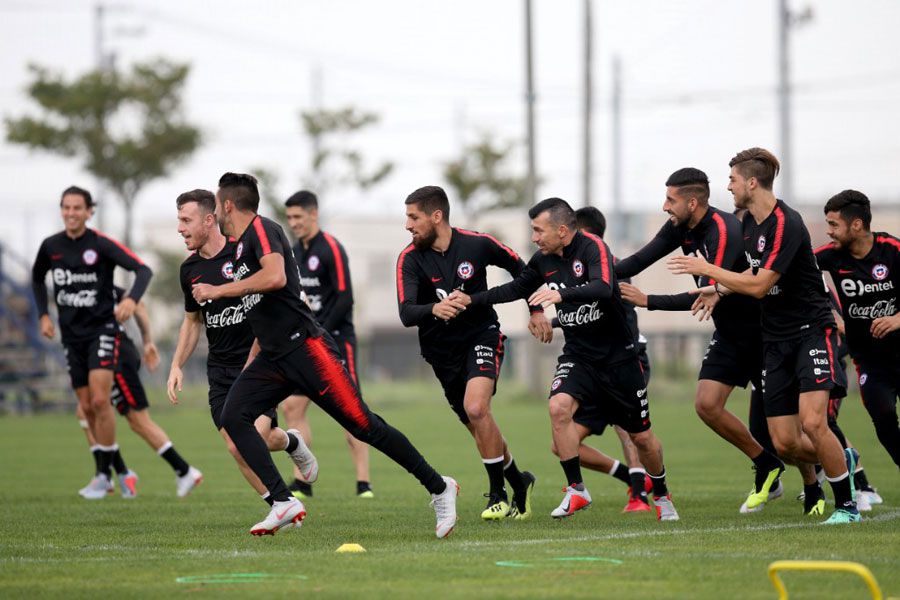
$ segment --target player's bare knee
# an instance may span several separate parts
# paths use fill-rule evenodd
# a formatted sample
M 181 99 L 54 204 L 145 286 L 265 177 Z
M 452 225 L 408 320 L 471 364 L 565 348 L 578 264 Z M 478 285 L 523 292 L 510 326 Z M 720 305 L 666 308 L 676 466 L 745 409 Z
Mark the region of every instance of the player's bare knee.
M 695 410 L 698 416 L 705 422 L 715 421 L 722 412 L 722 408 L 714 399 L 704 395 L 698 395 L 695 400 Z
M 640 451 L 647 451 L 652 450 L 654 446 L 655 438 L 650 430 L 640 432 L 631 434 L 630 433 L 630 438 L 635 447 Z
M 553 422 L 566 422 L 571 420 L 574 410 L 574 404 L 570 397 L 560 395 L 555 395 L 550 398 L 548 402 L 550 417 Z
M 465 412 L 470 421 L 480 421 L 489 417 L 490 415 L 490 407 L 489 402 L 485 402 L 478 400 L 479 401 L 466 402 L 464 405 Z

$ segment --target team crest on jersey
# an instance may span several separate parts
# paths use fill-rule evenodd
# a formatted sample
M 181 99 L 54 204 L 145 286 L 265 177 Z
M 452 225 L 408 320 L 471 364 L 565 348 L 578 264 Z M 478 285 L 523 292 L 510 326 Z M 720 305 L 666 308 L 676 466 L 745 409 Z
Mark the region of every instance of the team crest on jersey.
M 310 271 L 314 271 L 317 270 L 320 264 L 320 258 L 316 255 L 311 255 L 307 261 L 307 266 Z
M 885 279 L 889 274 L 889 270 L 887 266 L 881 263 L 875 265 L 872 269 L 871 274 L 876 280 L 881 281 Z
M 575 259 L 572 264 L 572 268 L 574 273 L 576 277 L 582 277 L 584 272 L 584 268 L 583 264 L 579 259 Z
M 474 274 L 474 267 L 470 261 L 464 261 L 458 265 L 457 269 L 457 273 L 460 278 L 464 280 L 470 279 Z
M 243 249 L 243 242 L 239 242 L 237 245 L 235 253 L 235 259 L 240 259 L 242 255 Z
M 765 236 L 761 235 L 759 236 L 757 243 L 757 251 L 762 253 L 764 249 L 766 244 L 766 240 Z
M 98 254 L 95 250 L 91 249 L 86 249 L 83 253 L 82 257 L 85 264 L 89 265 L 93 265 L 97 262 L 98 258 Z
M 551 384 L 551 391 L 555 391 L 559 388 L 562 383 L 562 378 L 557 377 L 553 380 Z
M 221 273 L 223 277 L 230 280 L 234 278 L 233 271 L 233 264 L 231 261 L 227 261 L 222 265 Z

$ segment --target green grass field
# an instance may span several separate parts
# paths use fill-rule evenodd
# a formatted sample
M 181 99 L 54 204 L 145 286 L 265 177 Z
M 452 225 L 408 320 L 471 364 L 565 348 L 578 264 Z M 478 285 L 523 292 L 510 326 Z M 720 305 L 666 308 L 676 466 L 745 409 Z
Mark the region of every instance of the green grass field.
M 857 396 L 846 400 L 840 422 L 860 450 L 870 479 L 886 499 L 858 526 L 825 528 L 804 517 L 794 497 L 802 485 L 796 472 L 786 474 L 787 494 L 757 515 L 739 515 L 737 510 L 753 481 L 748 461 L 707 429 L 695 416 L 690 400 L 692 384 L 655 381 L 651 386 L 651 418 L 665 448 L 670 486 L 682 521 L 660 524 L 650 514 L 622 515 L 626 486 L 605 475 L 588 472 L 585 479 L 595 501 L 591 509 L 559 523 L 548 516 L 561 499 L 562 471 L 549 450 L 549 426 L 544 403 L 504 384 L 493 409 L 520 465 L 538 475 L 535 517 L 529 522 L 481 523 L 487 480 L 471 439 L 440 398 L 436 384 L 363 386 L 370 403 L 383 417 L 406 433 L 439 471 L 459 479 L 459 524 L 450 539 L 435 540 L 428 496 L 412 477 L 377 453 L 371 454 L 375 500 L 355 499 L 353 472 L 341 433 L 321 411 L 313 413 L 314 447 L 322 468 L 314 499 L 307 501 L 308 518 L 301 529 L 263 538 L 250 537 L 248 528 L 269 510 L 241 478 L 204 409 L 204 390 L 196 389 L 186 404 L 174 409 L 156 393 L 153 414 L 186 458 L 205 472 L 205 481 L 188 499 L 176 499 L 172 471 L 119 421 L 124 457 L 141 478 L 138 499 L 83 500 L 75 493 L 91 476 L 92 462 L 73 416 L 2 417 L 0 431 L 3 518 L 0 522 L 0 597 L 159 597 L 488 598 L 776 598 L 766 574 L 767 564 L 778 559 L 858 560 L 872 569 L 886 596 L 900 596 L 900 485 L 897 470 L 878 443 Z M 862 582 L 847 574 L 786 574 L 791 598 L 868 598 Z M 614 434 L 591 440 L 609 453 L 620 455 Z M 368 550 L 363 554 L 335 554 L 342 543 L 359 543 Z M 746 412 L 746 392 L 733 397 L 731 408 L 742 417 Z M 275 458 L 287 475 L 290 463 L 283 454 Z

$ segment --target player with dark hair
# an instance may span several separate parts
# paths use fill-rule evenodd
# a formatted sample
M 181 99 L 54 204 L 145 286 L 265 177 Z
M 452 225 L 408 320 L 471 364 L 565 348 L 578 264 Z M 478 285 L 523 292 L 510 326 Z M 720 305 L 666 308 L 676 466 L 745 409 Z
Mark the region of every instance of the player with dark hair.
M 468 297 L 458 292 L 456 297 L 474 307 L 526 299 L 531 307 L 555 304 L 566 342 L 550 388 L 549 407 L 553 438 L 567 482 L 564 499 L 550 514 L 555 518 L 567 517 L 591 505 L 591 496 L 583 483 L 579 455 L 579 435 L 572 416 L 581 405 L 596 407 L 598 416 L 606 422 L 619 425 L 628 432 L 651 479 L 657 518 L 666 521 L 679 520 L 666 484 L 661 444 L 651 429 L 646 382 L 635 347 L 635 336 L 627 321 L 614 270 L 612 253 L 599 237 L 575 230 L 575 213 L 563 199 L 549 198 L 533 206 L 528 213 L 532 223 L 532 240 L 539 248 L 523 271 L 511 282 Z
M 762 348 L 758 301 L 748 296 L 734 295 L 724 299 L 712 314 L 716 328 L 709 342 L 698 377 L 694 409 L 707 426 L 746 455 L 752 462 L 756 473 L 754 486 L 740 510 L 741 514 L 761 511 L 767 501 L 782 496 L 783 488 L 779 478 L 785 467 L 770 445 L 767 449 L 760 443 L 769 439 L 768 432 L 753 432 L 725 406 L 733 388 L 751 385 L 751 412 L 762 408 L 761 388 Z M 666 182 L 666 197 L 662 208 L 670 217 L 652 240 L 634 254 L 616 262 L 616 273 L 621 277 L 635 276 L 679 247 L 685 255 L 700 253 L 715 265 L 731 271 L 742 272 L 748 267 L 743 251 L 740 223 L 736 217 L 709 204 L 709 180 L 704 172 L 695 168 L 683 168 L 672 173 Z M 623 299 L 650 310 L 690 310 L 696 297 L 687 292 L 673 295 L 647 295 L 635 286 L 624 283 L 620 285 Z M 708 277 L 694 277 L 697 288 L 713 283 Z M 766 422 L 751 415 L 751 425 Z
M 799 214 L 774 195 L 771 187 L 781 165 L 771 153 L 761 148 L 751 148 L 737 154 L 729 163 L 731 169 L 728 188 L 733 194 L 736 206 L 749 208 L 742 224 L 746 259 L 750 268 L 739 274 L 710 262 L 704 256 L 678 256 L 668 260 L 672 272 L 711 278 L 717 283 L 701 289 L 697 304 L 707 310 L 714 310 L 721 296 L 734 292 L 760 299 L 764 363 L 761 383 L 769 430 L 778 453 L 797 462 L 822 464 L 834 493 L 835 511 L 824 524 L 860 522 L 851 474 L 855 471 L 857 455 L 852 449 L 842 452 L 841 445 L 827 424 L 827 412 L 830 390 L 837 386 L 846 388 L 846 379 L 834 366 L 837 343 L 837 332 L 823 281 L 812 250 L 809 234 Z M 801 431 L 807 435 L 811 444 L 805 446 Z
M 249 360 L 254 337 L 245 316 L 241 298 L 222 298 L 211 302 L 197 303 L 192 295 L 192 284 L 200 282 L 217 285 L 233 281 L 233 257 L 236 243 L 222 235 L 215 219 L 215 195 L 207 190 L 198 189 L 180 194 L 176 200 L 178 212 L 178 230 L 191 254 L 181 265 L 180 278 L 185 310 L 167 382 L 167 392 L 171 403 L 177 404 L 183 381 L 182 368 L 197 346 L 201 329 L 205 329 L 208 346 L 207 366 L 208 398 L 212 419 L 246 480 L 270 506 L 273 501 L 269 492 L 243 459 L 223 427 L 222 414 L 228 390 Z M 298 466 L 314 478 L 317 473 L 317 461 L 296 431 L 284 431 L 278 427 L 276 410 L 272 409 L 260 415 L 254 423 L 270 451 L 286 451 Z
M 458 486 L 455 480 L 438 474 L 403 434 L 372 413 L 362 399 L 354 381 L 341 362 L 341 356 L 332 337 L 319 326 L 301 296 L 298 268 L 285 233 L 277 223 L 258 214 L 259 195 L 256 179 L 249 175 L 228 173 L 221 177 L 216 198 L 216 217 L 223 234 L 237 238 L 233 262 L 233 282 L 222 285 L 194 283 L 192 294 L 198 303 L 239 296 L 260 350 L 237 378 L 228 393 L 222 415 L 222 424 L 243 457 L 271 494 L 273 505 L 267 517 L 250 529 L 253 535 L 273 534 L 284 525 L 302 523 L 306 513 L 303 503 L 291 494 L 270 457 L 266 444 L 253 425 L 258 416 L 273 408 L 288 394 L 298 392 L 308 396 L 355 437 L 381 451 L 416 477 L 431 494 L 436 517 L 435 535 L 439 538 L 447 537 L 456 525 L 456 501 Z
M 32 287 L 40 318 L 40 332 L 49 340 L 55 336 L 55 328 L 48 312 L 48 296 L 44 277 L 51 272 L 62 340 L 68 364 L 70 378 L 82 412 L 98 445 L 98 474 L 79 493 L 87 499 L 103 499 L 107 494 L 112 474 L 111 467 L 119 450 L 115 437 L 115 415 L 110 400 L 121 344 L 119 323 L 127 321 L 132 315 L 152 276 L 152 271 L 128 248 L 101 233 L 86 226 L 95 206 L 88 190 L 73 186 L 63 192 L 60 203 L 61 213 L 65 229 L 42 242 L 32 269 Z M 135 273 L 135 281 L 129 293 L 117 303 L 112 276 L 117 265 Z
M 412 242 L 400 254 L 397 264 L 397 295 L 401 321 L 405 327 L 417 326 L 422 357 L 431 365 L 451 408 L 473 437 L 488 476 L 489 488 L 487 505 L 480 515 L 484 520 L 498 520 L 510 517 L 519 520 L 531 518 L 531 496 L 536 478 L 531 473 L 519 471 L 491 411 L 491 399 L 495 392 L 503 359 L 505 337 L 501 332 L 495 311 L 489 307 L 474 307 L 468 310 L 450 296 L 458 290 L 470 293 L 487 290 L 487 267 L 491 265 L 504 269 L 515 277 L 526 266 L 516 253 L 489 235 L 452 227 L 449 220 L 449 201 L 444 190 L 436 186 L 426 186 L 411 193 L 406 200 L 406 228 L 412 235 Z M 514 491 L 511 504 L 504 484 L 504 478 Z
M 355 331 L 352 319 L 353 293 L 348 258 L 343 246 L 334 236 L 320 229 L 318 219 L 318 199 L 311 191 L 302 190 L 294 194 L 285 202 L 287 223 L 298 240 L 293 250 L 300 272 L 300 282 L 306 295 L 306 299 L 318 322 L 334 339 L 341 354 L 343 363 L 359 389 L 356 359 L 358 354 Z M 356 472 L 356 495 L 361 498 L 373 498 L 374 494 L 371 488 L 369 470 L 369 447 L 344 431 Z M 311 399 L 300 395 L 292 395 L 282 402 L 285 418 L 291 427 L 299 430 L 307 444 L 311 446 L 311 432 L 306 413 Z M 301 499 L 312 496 L 312 484 L 304 480 L 301 473 L 295 469 L 295 478 L 290 488 L 295 496 Z

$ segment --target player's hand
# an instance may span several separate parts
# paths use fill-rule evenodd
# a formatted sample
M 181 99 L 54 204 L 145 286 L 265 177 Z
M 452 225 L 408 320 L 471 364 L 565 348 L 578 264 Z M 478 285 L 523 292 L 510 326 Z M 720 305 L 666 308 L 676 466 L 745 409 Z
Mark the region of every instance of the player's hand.
M 201 304 L 219 299 L 220 296 L 218 288 L 221 287 L 203 283 L 197 283 L 192 286 L 192 295 L 197 302 Z
M 622 299 L 638 307 L 648 307 L 648 296 L 635 286 L 627 283 L 620 283 L 619 287 Z
M 461 303 L 465 308 L 471 304 L 471 297 L 467 294 L 459 290 L 454 290 L 448 297 L 455 300 Z
M 873 320 L 871 325 L 870 330 L 874 338 L 879 339 L 883 338 L 893 331 L 900 329 L 900 312 L 892 316 L 880 317 Z
M 154 373 L 160 363 L 160 356 L 156 345 L 152 342 L 144 342 L 144 349 L 143 360 L 149 371 Z
M 49 315 L 43 315 L 40 319 L 40 323 L 39 323 L 41 335 L 48 339 L 52 339 L 55 335 L 55 327 Z
M 548 343 L 552 342 L 553 336 L 553 330 L 549 319 L 545 316 L 543 312 L 535 312 L 531 314 L 528 325 L 529 332 L 539 341 L 543 343 Z
M 714 286 L 707 286 L 693 290 L 688 292 L 698 296 L 691 308 L 692 315 L 699 315 L 697 320 L 702 321 L 707 320 L 710 318 L 715 307 L 721 298 Z
M 709 265 L 708 261 L 698 253 L 691 255 L 675 256 L 668 259 L 667 264 L 668 269 L 675 274 L 687 274 L 699 276 L 708 275 L 706 271 Z
M 125 297 L 116 307 L 114 312 L 116 320 L 120 323 L 123 323 L 132 317 L 136 308 L 136 302 L 130 297 Z
M 448 321 L 466 309 L 465 305 L 459 300 L 448 296 L 432 306 L 432 314 L 436 317 L 445 321 Z
M 167 392 L 169 399 L 172 404 L 178 404 L 177 392 L 182 391 L 182 386 L 183 374 L 181 369 L 173 365 L 171 368 L 167 382 Z
M 547 288 L 543 288 L 533 293 L 527 301 L 529 306 L 541 306 L 546 307 L 552 304 L 557 304 L 562 302 L 561 294 L 558 290 L 554 290 Z

